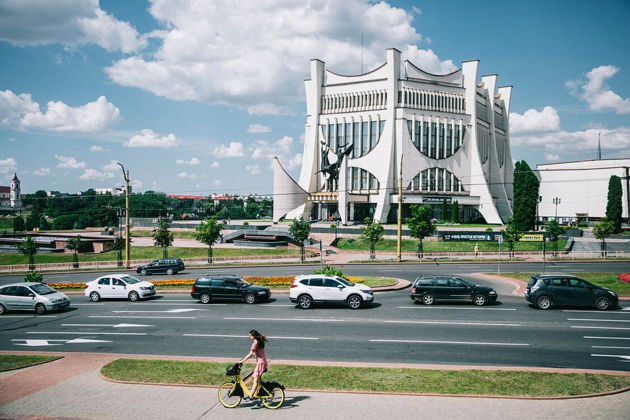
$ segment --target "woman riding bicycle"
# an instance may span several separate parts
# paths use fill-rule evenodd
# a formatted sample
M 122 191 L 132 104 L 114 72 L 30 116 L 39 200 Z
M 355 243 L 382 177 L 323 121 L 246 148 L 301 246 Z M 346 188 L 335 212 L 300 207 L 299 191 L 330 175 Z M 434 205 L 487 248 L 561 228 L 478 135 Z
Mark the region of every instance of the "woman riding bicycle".
M 242 364 L 253 356 L 255 356 L 257 361 L 256 363 L 256 367 L 253 373 L 252 392 L 253 396 L 257 398 L 258 388 L 260 383 L 260 379 L 263 373 L 267 371 L 267 361 L 264 350 L 265 344 L 268 338 L 264 335 L 262 335 L 256 330 L 251 330 L 249 333 L 249 338 L 253 343 L 247 356 L 238 362 Z

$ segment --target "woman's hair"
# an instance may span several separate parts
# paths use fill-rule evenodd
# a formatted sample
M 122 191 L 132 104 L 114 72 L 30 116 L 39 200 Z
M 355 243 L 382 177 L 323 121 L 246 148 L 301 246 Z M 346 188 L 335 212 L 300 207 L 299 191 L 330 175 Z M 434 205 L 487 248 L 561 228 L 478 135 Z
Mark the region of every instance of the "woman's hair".
M 267 336 L 265 335 L 260 334 L 257 330 L 250 330 L 249 334 L 256 340 L 259 346 L 259 347 L 264 349 L 265 345 L 265 342 L 268 341 Z

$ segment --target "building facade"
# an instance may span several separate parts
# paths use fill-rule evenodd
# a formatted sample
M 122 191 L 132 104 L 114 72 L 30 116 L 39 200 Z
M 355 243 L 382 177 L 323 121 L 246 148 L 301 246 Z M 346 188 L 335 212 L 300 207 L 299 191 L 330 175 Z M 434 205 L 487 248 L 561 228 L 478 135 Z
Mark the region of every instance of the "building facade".
M 423 71 L 408 61 L 401 63 L 400 51 L 388 48 L 386 63 L 368 73 L 350 76 L 339 75 L 325 68 L 325 63 L 319 60 L 311 60 L 311 77 L 305 81 L 307 113 L 303 159 L 298 182 L 290 177 L 276 158 L 274 162 L 274 222 L 283 218 L 327 219 L 338 218 L 345 224 L 368 217 L 383 223 L 396 221 L 400 178 L 403 192 L 403 217 L 409 214 L 411 205 L 432 204 L 438 216 L 442 202 L 458 201 L 461 221 L 484 220 L 489 223 L 502 223 L 512 216 L 512 191 L 513 169 L 509 138 L 509 110 L 512 86 L 497 87 L 497 75 L 478 76 L 479 61 L 465 61 L 459 70 L 447 75 L 436 75 Z
M 15 173 L 11 180 L 10 186 L 0 186 L 0 208 L 5 208 L 18 209 L 22 208 L 21 196 L 21 192 L 20 181 Z

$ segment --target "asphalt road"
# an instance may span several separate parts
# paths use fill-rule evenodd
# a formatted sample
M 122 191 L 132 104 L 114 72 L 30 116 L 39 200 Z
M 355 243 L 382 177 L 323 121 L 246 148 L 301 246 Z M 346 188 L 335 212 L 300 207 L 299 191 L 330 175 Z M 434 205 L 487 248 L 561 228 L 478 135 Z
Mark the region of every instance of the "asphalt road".
M 445 303 L 432 306 L 416 305 L 409 299 L 409 290 L 377 293 L 374 306 L 354 311 L 340 306 L 325 306 L 306 311 L 296 309 L 285 294 L 277 294 L 266 304 L 218 303 L 203 305 L 186 294 L 166 294 L 150 300 L 134 303 L 123 300 L 112 300 L 92 303 L 84 296 L 73 296 L 70 310 L 40 316 L 24 313 L 11 313 L 0 317 L 0 350 L 27 350 L 230 357 L 237 359 L 247 354 L 250 344 L 246 334 L 252 327 L 270 336 L 267 356 L 272 360 L 325 360 L 343 361 L 550 367 L 630 370 L 630 305 L 614 311 L 600 312 L 593 310 L 572 309 L 538 310 L 528 306 L 522 298 L 510 296 L 513 286 L 508 283 L 477 281 L 478 283 L 495 287 L 499 294 L 499 302 L 493 306 L 477 307 L 467 303 Z M 370 266 L 371 274 L 383 274 L 378 266 Z

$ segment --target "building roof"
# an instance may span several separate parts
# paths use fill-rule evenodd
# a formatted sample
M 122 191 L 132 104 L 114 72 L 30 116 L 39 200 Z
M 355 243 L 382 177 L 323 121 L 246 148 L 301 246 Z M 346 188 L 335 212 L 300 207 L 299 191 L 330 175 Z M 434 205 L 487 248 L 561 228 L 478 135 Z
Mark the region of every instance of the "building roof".
M 11 188 L 7 186 L 0 186 L 0 192 L 3 193 L 9 193 L 11 192 Z

